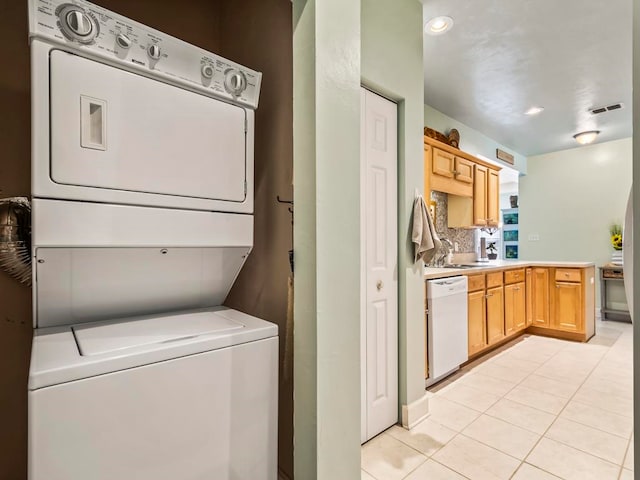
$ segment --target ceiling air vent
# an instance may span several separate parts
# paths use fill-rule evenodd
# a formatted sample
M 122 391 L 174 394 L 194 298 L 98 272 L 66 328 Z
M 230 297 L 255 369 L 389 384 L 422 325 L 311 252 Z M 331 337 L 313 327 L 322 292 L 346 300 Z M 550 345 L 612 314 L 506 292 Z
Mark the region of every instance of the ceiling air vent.
M 607 106 L 594 108 L 590 110 L 591 114 L 595 115 L 597 114 L 601 114 L 610 111 L 618 110 L 624 108 L 624 105 L 621 103 L 618 103 Z

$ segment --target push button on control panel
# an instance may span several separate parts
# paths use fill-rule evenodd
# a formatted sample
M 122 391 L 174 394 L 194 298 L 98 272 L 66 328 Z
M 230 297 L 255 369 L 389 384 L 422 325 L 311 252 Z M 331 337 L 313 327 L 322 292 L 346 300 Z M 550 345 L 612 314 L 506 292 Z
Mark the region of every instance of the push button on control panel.
M 211 79 L 214 75 L 215 71 L 213 66 L 209 64 L 203 64 L 201 68 L 201 72 L 203 77 L 207 79 Z

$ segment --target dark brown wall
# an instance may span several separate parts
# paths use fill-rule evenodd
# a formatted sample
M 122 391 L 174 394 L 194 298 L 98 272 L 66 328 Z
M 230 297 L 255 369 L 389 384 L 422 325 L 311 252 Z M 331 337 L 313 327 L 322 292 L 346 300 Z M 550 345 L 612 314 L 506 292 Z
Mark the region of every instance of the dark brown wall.
M 222 13 L 225 21 L 221 26 L 221 48 L 226 56 L 263 73 L 260 103 L 256 115 L 255 156 L 255 197 L 254 248 L 226 301 L 226 305 L 278 324 L 280 340 L 279 440 L 279 465 L 281 472 L 293 479 L 293 380 L 291 355 L 284 371 L 285 344 L 287 336 L 287 291 L 290 272 L 288 252 L 292 247 L 292 218 L 287 205 L 277 203 L 276 196 L 288 200 L 292 199 L 293 137 L 292 7 L 290 0 L 246 0 L 226 3 Z
M 102 0 L 95 3 L 201 47 L 265 72 L 260 108 L 257 113 L 255 247 L 229 299 L 230 305 L 279 324 L 282 339 L 286 314 L 288 265 L 287 252 L 290 248 L 290 218 L 286 208 L 275 204 L 275 195 L 291 196 L 292 142 L 291 3 L 287 0 L 245 0 L 224 2 L 220 0 Z M 26 478 L 27 426 L 27 381 L 32 330 L 31 291 L 0 271 L 0 480 L 21 480 Z M 0 50 L 4 66 L 0 72 L 0 197 L 30 195 L 30 106 L 27 0 L 5 0 L 0 2 L 0 28 L 3 32 Z M 280 461 L 283 472 L 292 473 L 292 386 L 281 382 Z
M 31 301 L 31 289 L 20 284 L 0 271 L 0 480 L 18 480 L 26 478 L 26 462 L 27 380 L 32 330 Z M 30 119 L 29 58 L 27 34 L 27 1 L 5 1 L 0 3 L 0 28 L 3 32 L 0 53 L 4 64 L 0 74 L 0 197 L 30 195 Z

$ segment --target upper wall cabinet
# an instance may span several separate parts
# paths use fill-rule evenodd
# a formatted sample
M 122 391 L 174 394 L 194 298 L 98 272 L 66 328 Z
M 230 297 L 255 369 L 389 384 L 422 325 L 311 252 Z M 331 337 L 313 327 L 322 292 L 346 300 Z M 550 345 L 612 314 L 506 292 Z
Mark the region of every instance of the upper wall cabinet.
M 425 185 L 425 192 L 436 191 L 444 192 L 449 194 L 448 210 L 448 226 L 453 228 L 458 227 L 475 227 L 498 226 L 499 220 L 499 175 L 500 167 L 481 160 L 467 153 L 436 140 L 428 137 L 424 137 Z

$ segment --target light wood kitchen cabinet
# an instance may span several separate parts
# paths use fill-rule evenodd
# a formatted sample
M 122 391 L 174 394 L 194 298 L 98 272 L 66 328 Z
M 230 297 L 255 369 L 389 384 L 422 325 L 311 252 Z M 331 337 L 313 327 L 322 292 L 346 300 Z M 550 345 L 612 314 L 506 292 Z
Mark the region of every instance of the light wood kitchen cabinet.
M 424 185 L 425 199 L 427 200 L 429 197 L 431 189 L 431 176 L 432 154 L 433 149 L 430 144 L 424 143 Z
M 468 293 L 468 352 L 470 356 L 483 350 L 487 347 L 486 316 L 486 307 L 485 290 Z
M 507 336 L 526 328 L 526 315 L 525 311 L 526 307 L 525 284 L 523 281 L 518 283 L 511 284 L 504 286 L 504 304 L 505 326 L 505 333 Z
M 583 307 L 582 300 L 582 284 L 577 282 L 566 282 L 556 280 L 552 295 L 553 295 L 553 311 L 551 327 L 555 329 L 573 332 L 578 332 L 582 330 Z
M 487 185 L 486 190 L 486 222 L 487 226 L 498 226 L 500 218 L 499 205 L 499 171 L 492 169 L 488 169 Z
M 491 288 L 486 290 L 486 304 L 487 326 L 487 341 L 488 345 L 492 345 L 505 337 L 504 310 L 504 286 Z
M 487 191 L 488 169 L 487 167 L 480 165 L 475 165 L 475 177 L 473 199 L 473 224 L 476 225 L 487 226 Z
M 466 197 L 472 197 L 473 193 L 473 163 L 467 159 L 458 156 L 448 151 L 432 146 L 430 189 L 440 191 L 454 195 Z
M 525 276 L 526 276 L 525 285 L 526 283 L 526 325 L 529 326 L 533 323 L 533 291 L 532 268 L 527 268 Z
M 550 309 L 549 293 L 550 287 L 549 279 L 550 275 L 548 268 L 531 268 L 531 324 L 540 327 L 549 327 Z

